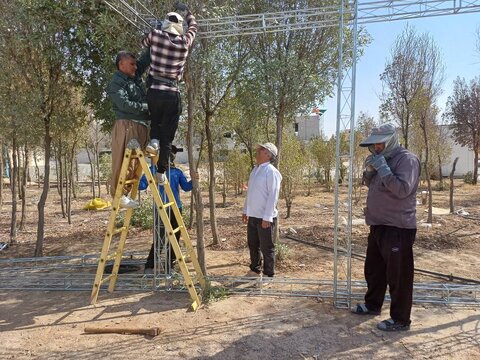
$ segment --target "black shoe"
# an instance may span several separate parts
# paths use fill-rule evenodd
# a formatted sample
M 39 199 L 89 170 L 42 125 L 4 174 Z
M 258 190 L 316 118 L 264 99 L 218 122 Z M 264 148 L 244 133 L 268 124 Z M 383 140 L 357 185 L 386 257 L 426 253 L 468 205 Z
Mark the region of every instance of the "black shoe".
M 408 331 L 410 328 L 410 324 L 407 324 L 396 321 L 392 319 L 387 319 L 377 324 L 377 327 L 379 330 L 391 332 L 398 331 Z

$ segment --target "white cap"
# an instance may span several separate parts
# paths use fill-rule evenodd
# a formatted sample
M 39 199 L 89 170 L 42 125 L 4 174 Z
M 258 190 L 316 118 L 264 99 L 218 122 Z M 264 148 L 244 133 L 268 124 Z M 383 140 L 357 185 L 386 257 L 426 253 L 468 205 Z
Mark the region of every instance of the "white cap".
M 278 153 L 278 150 L 276 146 L 272 143 L 268 142 L 269 143 L 259 144 L 257 145 L 268 150 L 273 156 L 273 157 L 277 157 Z

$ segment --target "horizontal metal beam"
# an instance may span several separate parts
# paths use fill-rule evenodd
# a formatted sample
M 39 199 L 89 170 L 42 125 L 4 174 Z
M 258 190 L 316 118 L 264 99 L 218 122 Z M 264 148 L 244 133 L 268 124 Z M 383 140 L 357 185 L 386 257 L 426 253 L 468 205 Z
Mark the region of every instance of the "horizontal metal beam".
M 281 32 L 339 26 L 339 8 L 336 4 L 327 6 L 287 11 L 241 15 L 203 19 L 198 19 L 199 29 L 199 37 L 206 38 L 214 38 L 234 36 L 244 36 L 265 33 Z M 358 24 L 363 24 L 395 21 L 409 19 L 467 13 L 480 12 L 480 0 L 395 0 L 389 1 L 382 1 L 358 2 Z M 158 24 L 158 19 L 148 8 L 142 0 L 104 0 L 109 6 L 142 32 L 146 32 Z M 347 21 L 353 18 L 351 5 L 342 10 Z
M 226 293 L 233 294 L 267 295 L 285 297 L 300 297 L 333 298 L 333 282 L 329 280 L 319 280 L 277 277 L 272 279 L 268 278 L 254 278 L 223 276 L 209 276 L 208 279 L 214 287 L 224 288 Z M 90 273 L 86 267 L 82 273 L 77 268 L 67 269 L 54 268 L 49 271 L 45 269 L 8 270 L 4 268 L 0 273 L 0 290 L 63 291 L 90 291 L 94 278 L 94 267 L 92 267 Z M 480 285 L 469 285 L 445 283 L 414 283 L 414 302 L 437 304 L 480 306 Z M 155 277 L 136 273 L 134 274 L 119 274 L 116 287 L 117 291 L 158 291 L 187 292 L 181 277 L 161 275 Z M 350 295 L 353 299 L 363 299 L 366 288 L 366 281 L 351 281 L 352 291 Z M 346 300 L 350 294 L 338 293 L 337 298 Z M 387 295 L 386 300 L 390 300 Z

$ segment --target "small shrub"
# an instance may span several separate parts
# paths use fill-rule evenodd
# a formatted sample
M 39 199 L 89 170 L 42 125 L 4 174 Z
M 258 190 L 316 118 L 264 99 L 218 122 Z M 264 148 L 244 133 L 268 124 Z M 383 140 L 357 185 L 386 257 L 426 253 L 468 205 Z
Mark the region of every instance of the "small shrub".
M 465 183 L 469 184 L 473 184 L 473 173 L 470 171 L 465 174 L 463 179 Z
M 207 282 L 207 285 L 202 298 L 204 303 L 210 303 L 222 300 L 227 298 L 229 294 L 229 290 L 225 287 L 221 287 L 211 286 L 211 282 Z
M 139 207 L 133 210 L 133 213 L 131 218 L 130 225 L 135 227 L 139 227 L 145 230 L 153 228 L 154 221 L 153 216 L 153 209 L 151 201 L 142 201 Z M 122 226 L 124 220 L 125 212 L 121 212 L 118 216 L 115 223 L 117 227 Z
M 275 247 L 275 251 L 276 261 L 280 263 L 286 261 L 288 258 L 290 254 L 290 250 L 287 244 L 277 243 Z
M 190 206 L 184 205 L 183 205 L 182 210 L 182 215 L 185 225 L 185 226 L 189 227 L 191 223 L 190 212 Z
M 438 191 L 444 191 L 449 189 L 446 183 L 446 182 L 442 181 L 444 182 L 440 182 L 436 183 L 433 187 L 433 190 Z

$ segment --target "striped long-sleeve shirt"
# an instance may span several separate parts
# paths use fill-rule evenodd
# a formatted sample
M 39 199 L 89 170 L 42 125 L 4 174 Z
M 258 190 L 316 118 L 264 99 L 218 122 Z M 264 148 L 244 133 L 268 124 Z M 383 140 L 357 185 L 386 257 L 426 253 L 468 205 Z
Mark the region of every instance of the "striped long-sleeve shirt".
M 187 21 L 188 29 L 186 33 L 182 35 L 174 35 L 161 30 L 155 29 L 150 32 L 142 41 L 143 46 L 150 47 L 151 59 L 151 64 L 149 74 L 153 77 L 160 77 L 170 79 L 176 81 L 180 81 L 183 75 L 184 67 L 189 51 L 192 46 L 194 40 L 198 29 L 197 23 L 194 16 L 189 12 L 186 19 Z M 171 91 L 178 91 L 177 87 L 170 86 L 166 84 L 154 81 L 150 88 L 155 89 Z

